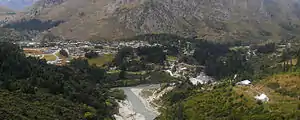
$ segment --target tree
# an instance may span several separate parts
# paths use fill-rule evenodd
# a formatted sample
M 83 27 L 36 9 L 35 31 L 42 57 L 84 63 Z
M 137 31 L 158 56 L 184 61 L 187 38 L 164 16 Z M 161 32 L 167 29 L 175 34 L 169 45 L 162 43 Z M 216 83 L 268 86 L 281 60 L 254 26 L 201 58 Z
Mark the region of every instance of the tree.
M 220 44 L 210 43 L 212 42 L 203 41 L 205 42 L 202 42 L 196 45 L 196 49 L 193 55 L 193 57 L 197 60 L 200 65 L 204 65 L 211 60 L 214 60 L 219 57 L 224 55 L 229 52 L 229 50 L 228 46 Z
M 116 55 L 113 61 L 113 62 L 116 66 L 120 66 L 124 63 L 127 63 L 128 61 L 128 59 L 132 58 L 134 54 L 134 49 L 131 47 L 123 47 L 125 48 L 121 48 Z
M 61 55 L 65 57 L 68 57 L 69 56 L 67 51 L 63 49 L 62 49 L 59 51 L 60 55 Z
M 93 51 L 89 51 L 91 52 L 87 52 L 85 55 L 86 58 L 90 58 L 89 59 L 98 57 L 98 53 Z
M 260 53 L 266 53 L 264 54 L 268 53 L 272 53 L 276 51 L 276 44 L 274 43 L 270 43 L 260 46 L 258 46 L 257 51 Z
M 300 68 L 300 50 L 299 48 L 297 55 L 297 65 L 296 63 L 297 68 Z
M 191 56 L 189 56 L 183 55 L 185 56 L 180 56 L 179 61 L 178 59 L 179 63 L 182 62 L 189 64 L 197 64 L 197 61 L 195 60 L 196 59 Z
M 143 60 L 146 62 L 161 64 L 161 65 L 165 63 L 164 62 L 166 59 L 166 55 L 163 50 L 163 48 L 156 46 L 152 47 L 139 47 L 137 50 L 137 54 L 142 57 L 142 61 Z
M 121 65 L 121 70 L 119 74 L 119 79 L 126 79 L 125 75 L 126 77 L 126 65 L 124 64 Z
M 289 61 L 290 57 L 287 50 L 284 50 L 281 57 L 282 57 L 283 65 L 283 71 L 285 72 L 289 70 Z
M 1 71 L 0 80 L 0 88 L 8 90 L 12 92 L 18 91 L 18 94 L 23 94 L 34 95 L 39 92 L 41 96 L 42 95 L 61 96 L 59 101 L 53 103 L 57 105 L 64 101 L 68 101 L 68 103 L 73 104 L 77 103 L 80 104 L 86 104 L 96 109 L 97 111 L 95 115 L 96 119 L 103 119 L 111 116 L 113 112 L 113 108 L 109 107 L 106 107 L 106 100 L 112 97 L 108 94 L 108 90 L 107 86 L 111 86 L 110 82 L 106 81 L 105 74 L 105 70 L 95 67 L 89 65 L 87 60 L 81 59 L 76 59 L 72 61 L 69 66 L 57 66 L 45 64 L 45 61 L 36 58 L 30 57 L 26 57 L 19 48 L 18 46 L 8 43 L 0 43 L 0 73 Z M 66 105 L 66 109 L 70 109 L 70 105 Z M 29 102 L 33 102 L 34 99 L 28 99 Z M 44 102 L 45 98 L 38 101 L 40 102 Z M 64 116 L 65 119 L 69 116 Z
M 83 69 L 87 69 L 89 66 L 88 61 L 83 59 L 75 59 L 71 61 L 70 64 L 72 67 L 77 68 L 83 70 Z

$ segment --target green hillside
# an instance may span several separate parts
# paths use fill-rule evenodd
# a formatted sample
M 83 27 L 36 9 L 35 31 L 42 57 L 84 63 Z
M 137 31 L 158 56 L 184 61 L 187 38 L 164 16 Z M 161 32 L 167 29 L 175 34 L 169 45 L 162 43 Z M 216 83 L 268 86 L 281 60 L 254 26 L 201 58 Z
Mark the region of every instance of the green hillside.
M 187 120 L 199 120 L 203 119 L 218 120 L 231 119 L 246 120 L 277 119 L 283 119 L 296 120 L 300 118 L 300 103 L 299 99 L 300 87 L 300 73 L 286 73 L 284 74 L 280 74 L 269 77 L 257 82 L 250 86 L 232 86 L 229 84 L 222 84 L 214 86 L 212 90 L 210 88 L 213 86 L 209 86 L 203 87 L 211 90 L 205 90 L 195 89 L 189 92 L 190 96 L 183 100 L 172 105 L 168 106 L 163 110 L 163 114 L 158 119 L 164 120 L 168 120 L 172 119 L 181 118 Z M 258 94 L 263 93 L 268 96 L 270 100 L 264 103 L 256 101 L 253 96 L 260 95 Z
M 19 47 L 13 44 L 4 42 L 0 42 L 0 73 L 1 71 L 0 80 L 0 118 L 6 119 L 11 118 L 12 120 L 21 119 L 41 119 L 45 120 L 62 119 L 71 119 L 69 120 L 84 119 L 90 120 L 97 119 L 104 119 L 111 120 L 116 108 L 115 97 L 111 94 L 109 89 L 113 84 L 105 79 L 105 70 L 95 67 L 89 66 L 88 61 L 79 59 L 71 61 L 70 66 L 60 66 L 48 65 L 44 59 L 41 60 L 33 57 L 26 57 L 19 48 Z

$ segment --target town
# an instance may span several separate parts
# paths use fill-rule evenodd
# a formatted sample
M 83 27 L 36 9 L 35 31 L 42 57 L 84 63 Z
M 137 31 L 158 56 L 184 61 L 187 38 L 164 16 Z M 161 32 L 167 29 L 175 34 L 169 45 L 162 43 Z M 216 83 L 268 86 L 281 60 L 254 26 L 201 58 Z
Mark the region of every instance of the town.
M 156 44 L 152 45 L 147 42 L 143 41 L 118 42 L 114 41 L 115 42 L 106 42 L 94 43 L 86 41 L 81 41 L 77 42 L 71 41 L 47 42 L 46 43 L 42 42 L 34 41 L 22 41 L 20 42 L 13 43 L 19 45 L 20 49 L 21 47 L 26 55 L 27 56 L 36 57 L 38 58 L 47 60 L 48 65 L 49 64 L 60 65 L 64 65 L 70 62 L 70 60 L 78 58 L 86 58 L 86 53 L 93 52 L 97 53 L 99 56 L 99 58 L 94 58 L 99 60 L 100 62 L 101 56 L 108 56 L 113 57 L 113 55 L 117 53 L 119 48 L 125 47 L 129 47 L 136 48 L 144 46 L 154 46 L 158 44 Z M 89 61 L 92 65 L 93 63 L 97 65 L 97 60 L 90 59 Z M 63 55 L 62 53 L 67 53 Z

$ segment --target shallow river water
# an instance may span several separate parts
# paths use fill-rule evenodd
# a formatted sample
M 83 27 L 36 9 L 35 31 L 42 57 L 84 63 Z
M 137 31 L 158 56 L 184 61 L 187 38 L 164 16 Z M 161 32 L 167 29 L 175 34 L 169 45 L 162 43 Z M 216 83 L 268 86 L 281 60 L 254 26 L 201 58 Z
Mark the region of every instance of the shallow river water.
M 143 86 L 130 87 L 126 87 L 118 88 L 124 90 L 125 95 L 126 93 L 127 99 L 132 105 L 133 111 L 140 114 L 144 116 L 145 120 L 151 120 L 155 119 L 158 115 L 158 114 L 151 110 L 147 109 L 147 107 L 141 99 L 141 97 L 138 97 L 133 91 L 133 89 L 140 89 L 153 88 L 157 88 L 160 86 L 158 85 L 141 85 Z

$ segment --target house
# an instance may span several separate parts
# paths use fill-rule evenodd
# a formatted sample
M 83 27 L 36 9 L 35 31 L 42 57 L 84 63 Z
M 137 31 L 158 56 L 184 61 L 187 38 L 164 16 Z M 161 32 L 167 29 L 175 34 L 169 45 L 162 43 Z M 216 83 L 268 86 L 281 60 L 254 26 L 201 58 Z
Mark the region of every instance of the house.
M 47 61 L 47 64 L 56 64 L 56 61 Z

